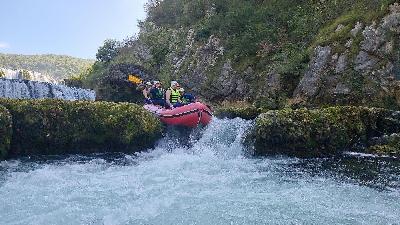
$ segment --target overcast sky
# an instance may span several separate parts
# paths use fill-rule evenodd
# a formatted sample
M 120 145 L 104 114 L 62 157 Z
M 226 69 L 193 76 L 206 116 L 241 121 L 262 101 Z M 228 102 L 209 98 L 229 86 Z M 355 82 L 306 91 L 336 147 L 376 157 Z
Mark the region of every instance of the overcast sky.
M 48 53 L 69 55 L 84 58 L 94 58 L 98 48 L 105 39 L 111 38 L 121 40 L 138 32 L 137 24 L 138 20 L 143 20 L 145 17 L 144 5 L 147 0 L 0 0 L 0 53 L 7 53 L 30 54 L 43 54 Z

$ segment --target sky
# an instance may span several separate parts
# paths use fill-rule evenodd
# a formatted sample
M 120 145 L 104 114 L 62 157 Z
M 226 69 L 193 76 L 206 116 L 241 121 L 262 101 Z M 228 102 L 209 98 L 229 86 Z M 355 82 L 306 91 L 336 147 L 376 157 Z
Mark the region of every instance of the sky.
M 33 54 L 60 54 L 83 58 L 89 58 L 94 59 L 98 49 L 106 39 L 113 39 L 122 40 L 139 32 L 137 25 L 139 20 L 143 20 L 146 16 L 144 6 L 147 0 L 0 0 L 0 53 Z

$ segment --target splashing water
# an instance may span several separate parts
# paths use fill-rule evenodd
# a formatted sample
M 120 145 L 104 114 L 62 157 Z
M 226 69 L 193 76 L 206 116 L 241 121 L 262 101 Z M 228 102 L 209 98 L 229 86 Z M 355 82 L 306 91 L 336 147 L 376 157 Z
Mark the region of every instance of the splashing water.
M 132 155 L 113 155 L 73 156 L 63 159 L 55 159 L 17 160 L 0 163 L 0 224 L 397 224 L 400 220 L 400 209 L 399 174 L 391 173 L 388 188 L 382 189 L 360 183 L 348 176 L 334 176 L 335 171 L 326 172 L 322 168 L 323 160 L 309 161 L 291 158 L 248 158 L 241 143 L 245 132 L 251 128 L 251 122 L 238 119 L 230 120 L 215 120 L 206 129 L 194 131 L 186 144 L 179 143 L 177 135 L 170 135 L 160 141 L 156 148 L 148 152 Z M 318 169 L 318 173 L 310 172 L 310 167 Z M 395 162 L 389 166 L 396 167 L 393 171 L 399 171 Z

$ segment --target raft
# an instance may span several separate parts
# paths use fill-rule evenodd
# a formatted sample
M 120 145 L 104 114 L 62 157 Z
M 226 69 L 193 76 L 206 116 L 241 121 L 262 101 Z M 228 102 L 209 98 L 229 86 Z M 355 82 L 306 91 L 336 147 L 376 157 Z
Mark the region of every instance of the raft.
M 145 105 L 144 108 L 149 111 L 156 115 L 162 122 L 168 125 L 175 126 L 182 126 L 187 127 L 194 128 L 200 125 L 207 126 L 211 121 L 213 116 L 212 111 L 209 107 L 202 103 L 198 102 L 194 103 L 172 109 L 165 109 L 159 106 L 154 105 L 150 104 Z

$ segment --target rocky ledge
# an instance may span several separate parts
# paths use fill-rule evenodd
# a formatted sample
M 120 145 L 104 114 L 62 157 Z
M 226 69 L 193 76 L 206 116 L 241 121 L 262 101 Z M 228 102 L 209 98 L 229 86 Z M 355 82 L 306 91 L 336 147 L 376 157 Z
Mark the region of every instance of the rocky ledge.
M 152 147 L 161 135 L 162 127 L 158 120 L 138 105 L 125 103 L 89 102 L 73 102 L 58 100 L 12 100 L 0 99 L 0 159 L 3 158 L 33 155 L 80 154 L 99 152 L 136 152 Z
M 256 124 L 253 130 L 246 138 L 247 143 L 254 144 L 254 153 L 257 155 L 286 155 L 300 157 L 321 157 L 341 154 L 347 151 L 352 151 L 382 155 L 400 156 L 400 112 L 377 108 L 355 107 L 332 107 L 320 109 L 299 109 L 295 110 L 289 109 L 269 111 L 260 115 L 256 120 Z

